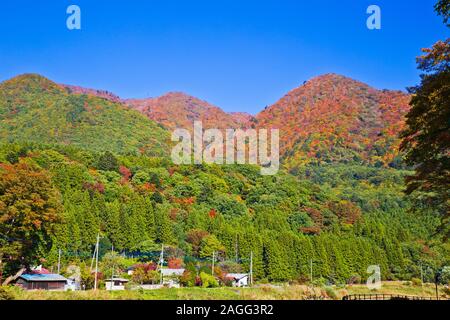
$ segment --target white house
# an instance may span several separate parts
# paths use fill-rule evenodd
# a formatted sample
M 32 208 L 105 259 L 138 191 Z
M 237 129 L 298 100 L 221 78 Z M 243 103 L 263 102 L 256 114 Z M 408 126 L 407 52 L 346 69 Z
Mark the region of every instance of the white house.
M 81 290 L 81 288 L 80 281 L 73 277 L 67 279 L 67 283 L 65 287 L 65 291 L 76 291 Z
M 127 267 L 126 271 L 129 276 L 132 276 L 133 275 L 136 268 L 136 266 L 132 266 L 128 268 Z
M 231 280 L 234 287 L 247 287 L 249 283 L 249 274 L 231 273 L 229 273 L 224 277 Z
M 182 276 L 185 270 L 186 269 L 160 269 L 161 274 L 162 272 L 163 277 L 177 277 Z
M 127 279 L 114 277 L 114 278 L 105 280 L 105 289 L 109 291 L 118 291 L 125 290 L 125 285 L 130 281 Z
M 185 270 L 186 269 L 160 269 L 160 271 L 162 275 L 163 280 L 163 284 L 168 285 L 170 286 L 168 287 L 179 287 L 179 282 L 178 278 L 184 274 Z

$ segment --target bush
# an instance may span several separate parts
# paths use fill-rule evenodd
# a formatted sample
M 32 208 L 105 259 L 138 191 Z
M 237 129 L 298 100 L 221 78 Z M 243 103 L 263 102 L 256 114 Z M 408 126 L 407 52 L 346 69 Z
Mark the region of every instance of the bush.
M 348 284 L 352 285 L 355 284 L 361 284 L 362 282 L 362 278 L 359 274 L 356 274 L 352 275 L 348 281 Z
M 412 285 L 415 286 L 420 286 L 422 285 L 422 281 L 420 279 L 416 278 L 412 278 L 411 281 Z
M 441 279 L 440 279 L 442 284 L 450 284 L 450 266 L 445 266 L 442 270 L 441 275 Z
M 10 287 L 0 287 L 0 301 L 11 300 L 15 300 L 16 297 L 14 292 L 12 288 Z
M 205 288 L 215 288 L 219 286 L 218 282 L 215 278 L 214 276 L 207 274 L 208 273 L 201 272 L 200 274 L 200 278 L 202 283 L 202 287 Z
M 334 300 L 337 300 L 338 298 L 337 294 L 336 293 L 332 287 L 325 287 L 325 291 L 328 297 Z
M 445 295 L 450 296 L 450 282 L 448 285 L 444 286 L 443 291 Z

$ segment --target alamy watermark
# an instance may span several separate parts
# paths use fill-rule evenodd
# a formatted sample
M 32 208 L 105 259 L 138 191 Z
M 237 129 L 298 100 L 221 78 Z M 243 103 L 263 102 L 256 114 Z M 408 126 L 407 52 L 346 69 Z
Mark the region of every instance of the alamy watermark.
M 368 29 L 371 30 L 380 30 L 381 28 L 381 8 L 377 5 L 370 5 L 367 9 L 366 13 L 370 15 L 367 20 L 366 23 Z
M 81 30 L 81 10 L 79 6 L 75 5 L 71 5 L 67 8 L 66 12 L 69 16 L 66 21 L 66 25 L 69 30 Z
M 260 165 L 262 175 L 274 175 L 278 173 L 280 164 L 279 141 L 279 129 L 245 129 L 228 129 L 224 130 L 216 129 L 211 129 L 203 130 L 203 126 L 202 122 L 194 121 L 193 135 L 188 129 L 176 129 L 172 135 L 172 141 L 179 143 L 172 149 L 172 161 L 176 164 L 200 164 L 204 163 L 211 164 L 243 164 Z
M 379 265 L 372 265 L 367 268 L 367 274 L 371 274 L 368 278 L 366 284 L 367 288 L 370 290 L 377 290 L 381 289 L 382 285 L 381 276 L 381 269 Z
M 81 30 L 81 8 L 77 5 L 71 5 L 67 7 L 66 13 L 70 16 L 66 19 L 66 25 L 69 30 Z M 377 5 L 371 5 L 367 7 L 366 13 L 371 15 L 367 18 L 366 25 L 369 30 L 381 30 L 381 8 Z

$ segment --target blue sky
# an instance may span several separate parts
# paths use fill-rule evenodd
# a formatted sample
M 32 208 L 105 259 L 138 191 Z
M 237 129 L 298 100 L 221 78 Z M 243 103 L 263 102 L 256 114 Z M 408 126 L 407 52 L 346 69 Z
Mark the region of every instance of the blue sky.
M 109 90 L 125 98 L 156 96 L 172 91 L 182 91 L 206 100 L 228 111 L 243 111 L 254 113 L 275 102 L 288 91 L 317 75 L 334 72 L 358 79 L 378 88 L 403 89 L 419 82 L 415 59 L 422 47 L 428 47 L 438 40 L 449 36 L 449 31 L 432 9 L 436 0 L 349 0 L 297 1 L 275 0 L 271 1 L 219 0 L 178 1 L 164 0 L 155 1 L 123 0 L 46 0 L 32 1 L 0 1 L 0 81 L 22 73 L 39 73 L 57 82 Z M 79 5 L 82 11 L 82 31 L 69 31 L 66 27 L 66 8 L 71 4 Z M 382 29 L 371 31 L 366 28 L 366 8 L 372 4 L 380 5 L 382 12 Z

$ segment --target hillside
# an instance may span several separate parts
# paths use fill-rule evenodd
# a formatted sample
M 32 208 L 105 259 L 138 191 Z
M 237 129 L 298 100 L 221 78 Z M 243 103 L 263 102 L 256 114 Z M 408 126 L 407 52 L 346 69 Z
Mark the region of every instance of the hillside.
M 213 128 L 224 129 L 241 127 L 240 121 L 217 107 L 212 105 L 207 102 L 180 92 L 172 92 L 157 98 L 141 99 L 131 99 L 126 101 L 127 105 L 143 113 L 153 120 L 161 124 L 170 129 L 181 128 L 192 129 L 194 121 L 202 121 L 204 128 Z
M 301 86 L 291 91 L 277 102 L 257 115 L 258 127 L 280 128 L 282 156 L 289 167 L 312 162 L 327 163 L 340 163 L 356 162 L 374 165 L 397 166 L 399 161 L 398 152 L 399 143 L 398 134 L 404 126 L 404 115 L 408 112 L 410 96 L 398 91 L 379 91 L 363 83 L 335 74 L 328 74 L 312 79 Z
M 70 144 L 96 151 L 110 151 L 122 153 L 136 153 L 140 151 L 149 155 L 161 156 L 167 152 L 168 133 L 157 125 L 137 112 L 128 109 L 122 105 L 90 94 L 73 94 L 65 88 L 39 75 L 27 74 L 11 79 L 0 84 L 0 140 L 6 142 L 34 142 L 39 143 Z
M 0 130 L 0 138 L 8 137 L 9 141 L 34 141 L 80 145 L 96 151 L 109 149 L 119 152 L 134 152 L 139 149 L 148 153 L 161 154 L 169 134 L 153 122 L 170 130 L 177 128 L 192 128 L 194 121 L 202 121 L 205 128 L 244 128 L 255 127 L 280 129 L 282 159 L 289 169 L 310 163 L 359 163 L 380 166 L 399 167 L 400 161 L 398 154 L 399 140 L 397 136 L 403 127 L 410 97 L 406 94 L 398 91 L 376 90 L 363 83 L 336 74 L 328 74 L 314 78 L 303 85 L 291 91 L 272 106 L 268 107 L 255 117 L 243 112 L 229 113 L 200 99 L 178 92 L 169 93 L 157 98 L 124 100 L 108 91 L 82 88 L 77 86 L 58 85 L 38 75 L 23 75 L 0 84 L 0 119 L 5 125 Z M 137 110 L 153 121 L 149 121 L 128 108 Z
M 201 100 L 179 93 L 172 93 L 156 99 L 127 101 L 129 105 L 158 121 L 160 125 L 127 106 L 98 96 L 102 92 L 77 89 L 86 94 L 79 94 L 38 75 L 23 75 L 0 84 L 0 207 L 27 213 L 39 194 L 51 206 L 52 212 L 57 212 L 64 223 L 55 222 L 55 231 L 48 243 L 39 243 L 38 255 L 30 257 L 30 265 L 44 262 L 44 267 L 55 269 L 62 249 L 62 262 L 65 266 L 75 262 L 87 268 L 100 230 L 103 252 L 113 247 L 122 254 L 141 258 L 146 264 L 159 258 L 161 245 L 164 244 L 166 260 L 176 259 L 190 271 L 184 278 L 183 286 L 196 285 L 198 264 L 204 270 L 211 270 L 209 263 L 214 254 L 220 272 L 247 272 L 251 254 L 255 279 L 262 282 L 306 281 L 310 273 L 310 262 L 314 259 L 314 275 L 318 282 L 340 284 L 367 278 L 367 266 L 375 263 L 380 266 L 383 280 L 408 280 L 422 276 L 417 266 L 425 262 L 432 266 L 449 257 L 448 250 L 433 233 L 440 221 L 430 209 L 422 208 L 420 217 L 411 213 L 412 203 L 403 195 L 404 179 L 409 172 L 380 166 L 370 166 L 356 162 L 391 164 L 396 154 L 396 133 L 401 127 L 408 97 L 401 92 L 378 91 L 354 80 L 334 75 L 318 77 L 295 90 L 257 116 L 260 127 L 277 127 L 281 129 L 285 159 L 289 166 L 320 161 L 331 165 L 305 165 L 293 175 L 281 170 L 276 176 L 261 176 L 259 167 L 244 165 L 215 165 L 177 166 L 165 159 L 151 157 L 170 151 L 169 133 L 160 126 L 190 128 L 194 120 L 202 119 L 207 127 L 229 128 L 253 120 L 244 114 L 229 115 Z M 18 251 L 23 232 L 0 242 L 20 260 L 24 251 Z M 8 261 L 5 274 L 11 274 L 15 266 Z M 12 224 L 8 214 L 3 225 Z M 41 184 L 29 184 L 31 177 Z M 99 153 L 108 150 L 114 153 Z

